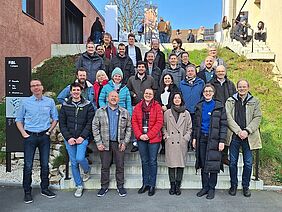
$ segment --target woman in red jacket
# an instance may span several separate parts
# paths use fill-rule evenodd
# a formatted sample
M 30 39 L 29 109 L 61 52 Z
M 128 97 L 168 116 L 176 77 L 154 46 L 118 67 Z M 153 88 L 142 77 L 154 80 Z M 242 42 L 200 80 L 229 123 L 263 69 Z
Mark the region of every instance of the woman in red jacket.
M 132 117 L 132 124 L 133 130 L 138 142 L 139 151 L 142 163 L 142 171 L 143 185 L 138 191 L 139 194 L 144 193 L 147 191 L 149 196 L 153 196 L 155 194 L 155 190 L 157 171 L 157 157 L 160 144 L 162 137 L 161 131 L 163 124 L 163 114 L 162 109 L 159 103 L 154 100 L 154 93 L 152 89 L 146 89 L 144 93 L 144 99 L 135 106 Z
M 94 97 L 95 97 L 94 101 L 98 110 L 99 106 L 98 102 L 100 93 L 104 85 L 106 85 L 108 82 L 108 77 L 105 71 L 103 70 L 99 70 L 96 75 L 96 80 L 93 85 L 94 93 Z

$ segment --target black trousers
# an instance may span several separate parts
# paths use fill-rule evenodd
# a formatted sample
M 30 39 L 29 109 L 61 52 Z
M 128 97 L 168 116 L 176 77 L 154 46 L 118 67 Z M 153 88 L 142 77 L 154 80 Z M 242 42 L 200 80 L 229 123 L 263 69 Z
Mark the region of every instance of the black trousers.
M 177 181 L 180 182 L 182 181 L 184 169 L 183 167 L 178 167 L 174 168 L 168 168 L 169 179 L 171 183 L 173 183 Z

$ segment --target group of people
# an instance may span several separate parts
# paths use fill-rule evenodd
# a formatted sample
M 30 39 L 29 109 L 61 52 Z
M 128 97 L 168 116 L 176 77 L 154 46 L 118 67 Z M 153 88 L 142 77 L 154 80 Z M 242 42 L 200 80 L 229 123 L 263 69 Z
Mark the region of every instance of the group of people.
M 132 152 L 139 151 L 142 165 L 142 185 L 138 192 L 140 194 L 147 192 L 150 197 L 155 194 L 157 175 L 157 157 L 162 143 L 161 152 L 165 154 L 170 184 L 169 194 L 181 195 L 181 184 L 185 167 L 188 148 L 194 149 L 196 153 L 195 169 L 201 169 L 202 188 L 196 195 L 200 197 L 206 195 L 206 199 L 214 199 L 217 177 L 224 164 L 229 165 L 231 186 L 229 190 L 229 195 L 236 195 L 238 183 L 237 174 L 237 166 L 240 146 L 242 147 L 244 164 L 242 180 L 243 194 L 247 197 L 252 196 L 249 187 L 252 169 L 252 150 L 262 148 L 258 129 L 261 119 L 261 113 L 258 100 L 250 94 L 248 80 L 238 80 L 236 88 L 233 82 L 228 79 L 225 62 L 217 54 L 217 49 L 214 45 L 208 50 L 208 55 L 200 66 L 199 73 L 189 59 L 189 53 L 181 47 L 182 43 L 180 39 L 174 39 L 173 48 L 166 65 L 164 53 L 159 50 L 159 40 L 152 40 L 152 48 L 143 56 L 139 48 L 134 45 L 135 37 L 132 33 L 128 35 L 128 45 L 118 44 L 118 49 L 112 44 L 110 33 L 104 33 L 103 42 L 95 46 L 91 40 L 86 45 L 86 51 L 79 58 L 76 64 L 76 78 L 74 82 L 63 89 L 59 94 L 57 98 L 62 105 L 59 116 L 53 99 L 43 96 L 43 85 L 39 79 L 34 79 L 29 83 L 33 95 L 23 101 L 17 113 L 16 124 L 24 139 L 24 166 L 23 185 L 25 194 L 24 201 L 28 203 L 32 202 L 31 187 L 31 179 L 32 167 L 35 149 L 39 147 L 41 170 L 41 193 L 49 198 L 55 197 L 54 193 L 48 189 L 48 162 L 50 147 L 50 134 L 58 122 L 71 163 L 73 179 L 76 185 L 75 197 L 81 197 L 83 193 L 83 183 L 90 178 L 91 168 L 86 158 L 86 149 L 89 142 L 94 141 L 100 154 L 101 164 L 101 188 L 96 195 L 102 197 L 108 192 L 110 177 L 110 167 L 113 161 L 116 166 L 116 182 L 118 194 L 123 197 L 127 195 L 124 185 L 124 153 L 129 144 L 133 144 Z M 81 175 L 79 166 L 84 171 Z

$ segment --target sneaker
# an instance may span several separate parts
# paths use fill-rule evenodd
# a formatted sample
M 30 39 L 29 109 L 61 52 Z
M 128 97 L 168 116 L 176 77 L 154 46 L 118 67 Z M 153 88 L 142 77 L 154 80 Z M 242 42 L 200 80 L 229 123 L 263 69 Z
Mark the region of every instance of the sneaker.
M 76 190 L 74 194 L 74 196 L 78 198 L 82 196 L 83 192 L 83 186 L 77 186 Z
M 243 195 L 246 197 L 250 197 L 251 195 L 251 193 L 248 187 L 244 188 L 243 189 Z
M 133 149 L 132 147 L 131 152 L 137 152 L 138 151 L 138 147 L 137 146 L 133 146 Z
M 128 194 L 127 193 L 124 187 L 119 187 L 121 188 L 117 188 L 117 192 L 118 191 L 120 197 L 124 197 Z
M 207 194 L 206 199 L 214 199 L 215 195 L 215 190 L 211 189 L 208 191 L 208 196 Z
M 41 191 L 41 195 L 42 195 L 50 199 L 53 198 L 57 197 L 55 196 L 57 195 L 48 189 L 43 190 Z
M 89 168 L 88 172 L 84 173 L 83 174 L 82 181 L 85 182 L 89 180 L 90 178 L 91 168 Z
M 33 202 L 33 199 L 31 193 L 25 193 L 24 197 L 24 201 L 27 205 L 28 204 Z
M 101 188 L 97 194 L 98 197 L 102 197 L 105 196 L 108 191 L 108 188 Z

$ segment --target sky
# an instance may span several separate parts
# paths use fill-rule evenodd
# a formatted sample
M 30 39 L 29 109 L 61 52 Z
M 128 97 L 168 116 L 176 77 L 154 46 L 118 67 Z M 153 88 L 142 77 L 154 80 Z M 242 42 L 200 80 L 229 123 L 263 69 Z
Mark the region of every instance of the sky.
M 163 17 L 165 21 L 168 20 L 170 21 L 173 29 L 186 29 L 190 28 L 195 29 L 201 26 L 205 26 L 207 28 L 213 28 L 214 24 L 221 22 L 221 16 L 222 0 L 152 0 L 146 2 L 151 3 L 158 6 L 158 11 L 159 17 Z M 104 6 L 110 1 L 108 0 L 91 0 L 92 2 L 104 17 L 105 13 Z

